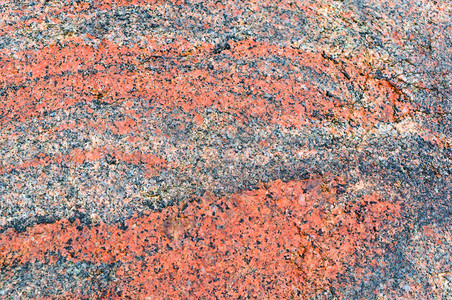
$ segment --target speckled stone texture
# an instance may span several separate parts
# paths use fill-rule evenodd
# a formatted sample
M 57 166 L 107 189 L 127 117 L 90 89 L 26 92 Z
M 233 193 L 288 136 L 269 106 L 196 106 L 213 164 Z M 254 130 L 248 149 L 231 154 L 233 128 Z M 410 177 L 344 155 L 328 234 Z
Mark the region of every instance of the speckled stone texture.
M 452 5 L 451 1 L 361 0 L 350 1 L 294 0 L 221 1 L 157 0 L 0 1 L 0 299 L 452 299 L 452 232 Z

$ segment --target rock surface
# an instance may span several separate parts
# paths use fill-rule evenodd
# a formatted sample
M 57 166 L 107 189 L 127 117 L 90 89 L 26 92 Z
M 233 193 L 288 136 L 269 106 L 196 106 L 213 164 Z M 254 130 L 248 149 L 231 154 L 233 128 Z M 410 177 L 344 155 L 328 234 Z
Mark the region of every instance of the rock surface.
M 174 299 L 225 299 L 448 299 L 452 293 L 451 253 L 452 205 L 452 4 L 447 1 L 323 1 L 306 0 L 218 1 L 160 0 L 18 1 L 0 0 L 0 297 L 7 299 Z

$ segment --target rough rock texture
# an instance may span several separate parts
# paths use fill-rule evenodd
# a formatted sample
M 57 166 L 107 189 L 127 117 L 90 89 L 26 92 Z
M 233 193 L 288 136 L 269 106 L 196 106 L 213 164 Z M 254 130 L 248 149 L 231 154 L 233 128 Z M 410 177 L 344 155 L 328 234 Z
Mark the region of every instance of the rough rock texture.
M 448 1 L 307 1 L 168 1 L 160 0 L 18 1 L 0 0 L 0 261 L 0 297 L 7 299 L 189 299 L 449 299 L 452 292 L 452 195 L 452 4 Z

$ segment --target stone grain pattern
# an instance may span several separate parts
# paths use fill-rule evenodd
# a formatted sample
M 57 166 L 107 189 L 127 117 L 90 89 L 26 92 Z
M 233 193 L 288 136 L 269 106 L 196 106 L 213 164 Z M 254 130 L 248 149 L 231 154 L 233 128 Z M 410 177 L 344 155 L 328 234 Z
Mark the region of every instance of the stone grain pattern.
M 288 0 L 230 1 L 148 0 L 0 1 L 0 299 L 424 299 L 449 299 L 452 294 L 452 196 L 452 4 L 448 1 L 363 0 L 357 1 Z

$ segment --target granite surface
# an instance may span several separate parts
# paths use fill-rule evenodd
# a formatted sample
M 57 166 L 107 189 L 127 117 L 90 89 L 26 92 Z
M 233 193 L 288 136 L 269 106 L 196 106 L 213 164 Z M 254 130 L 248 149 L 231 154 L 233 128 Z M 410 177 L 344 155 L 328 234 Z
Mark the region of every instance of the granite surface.
M 337 1 L 315 0 L 194 1 L 184 0 L 104 0 L 22 1 L 0 0 L 0 299 L 452 299 L 452 3 L 447 0 L 349 0 Z

